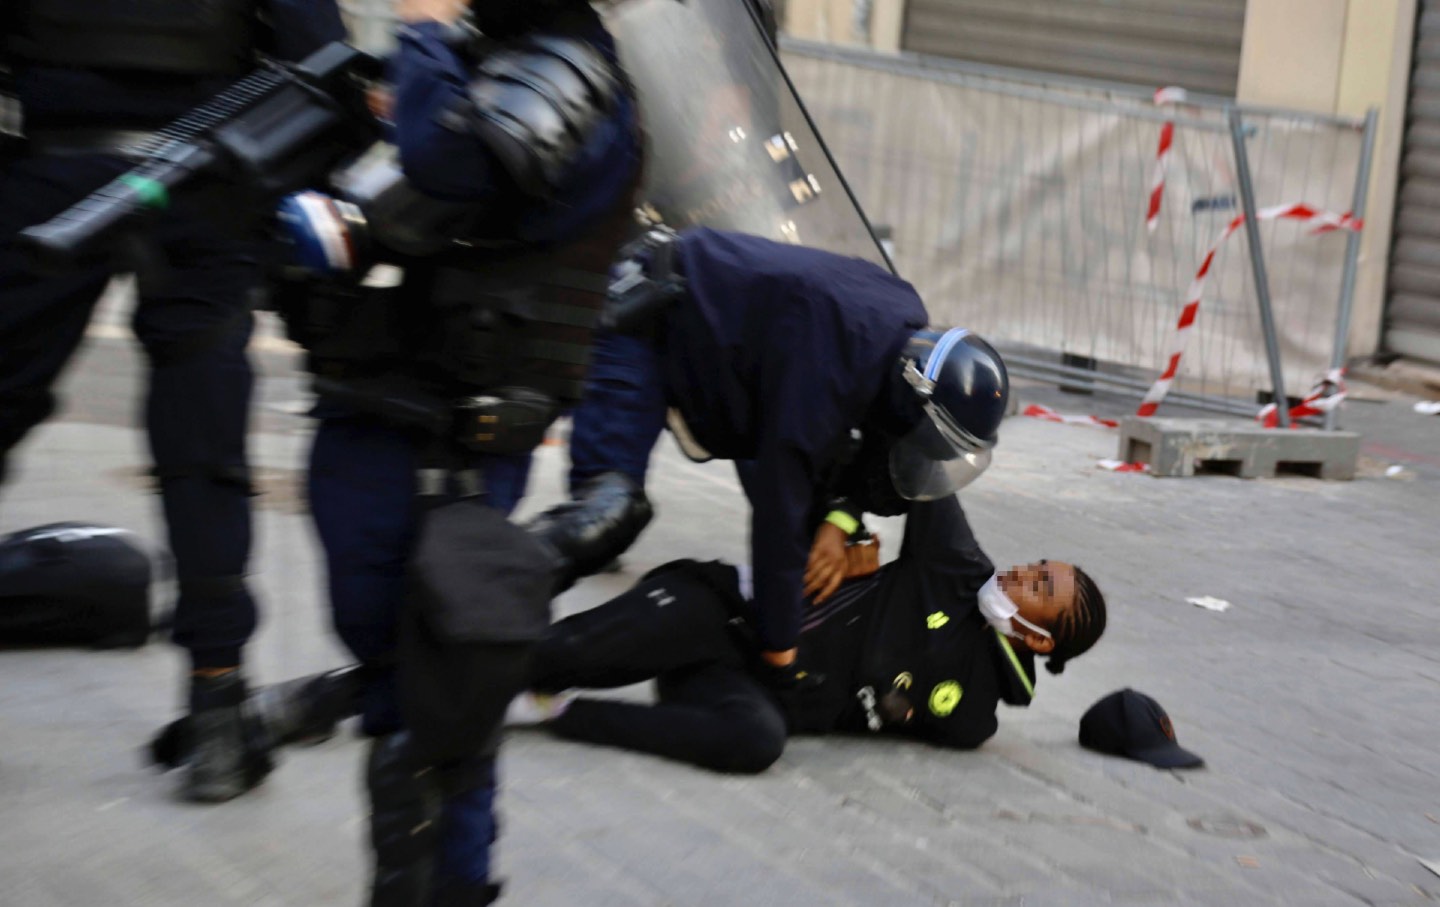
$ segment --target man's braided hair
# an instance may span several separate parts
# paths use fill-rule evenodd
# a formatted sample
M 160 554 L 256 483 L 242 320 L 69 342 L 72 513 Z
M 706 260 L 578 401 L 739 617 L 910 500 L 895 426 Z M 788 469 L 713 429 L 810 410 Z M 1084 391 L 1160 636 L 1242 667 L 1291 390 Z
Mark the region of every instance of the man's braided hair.
M 1103 634 L 1106 624 L 1106 604 L 1103 596 L 1095 582 L 1079 568 L 1075 566 L 1074 571 L 1076 594 L 1075 602 L 1058 620 L 1053 629 L 1055 645 L 1045 664 L 1046 670 L 1055 675 L 1062 673 L 1067 661 L 1088 651 Z

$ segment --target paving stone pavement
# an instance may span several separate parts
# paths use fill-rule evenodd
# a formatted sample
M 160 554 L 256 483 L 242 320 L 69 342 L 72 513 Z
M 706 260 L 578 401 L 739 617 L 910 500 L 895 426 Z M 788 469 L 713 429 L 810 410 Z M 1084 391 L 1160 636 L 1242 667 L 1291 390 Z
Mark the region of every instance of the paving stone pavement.
M 1048 557 L 1081 563 L 1107 592 L 1111 624 L 1100 645 L 1057 678 L 1043 673 L 1030 710 L 1002 708 L 1000 733 L 976 753 L 959 753 L 871 738 L 801 738 L 760 778 L 728 778 L 642 756 L 569 744 L 533 730 L 514 733 L 503 752 L 501 872 L 509 879 L 505 903 L 532 905 L 1086 905 L 1419 904 L 1440 899 L 1440 882 L 1416 858 L 1440 859 L 1440 557 L 1440 420 L 1414 416 L 1405 400 L 1350 404 L 1345 421 L 1367 435 L 1366 461 L 1357 481 L 1173 479 L 1103 473 L 1094 461 L 1115 455 L 1113 431 L 1015 417 L 1006 424 L 993 469 L 961 498 L 997 564 Z M 173 780 L 142 768 L 137 748 L 177 708 L 180 659 L 161 643 L 136 652 L 7 651 L 0 662 L 0 906 L 33 907 L 110 905 L 359 905 L 364 877 L 358 743 L 349 733 L 315 748 L 291 751 L 261 791 L 221 807 L 192 807 L 172 799 Z M 102 330 L 66 380 L 69 408 L 20 450 L 13 482 L 0 493 L 0 532 L 63 519 L 105 520 L 160 539 L 155 499 L 143 493 L 144 438 L 131 428 L 136 359 L 121 330 Z M 320 596 L 321 570 L 298 483 L 307 440 L 302 381 L 279 343 L 265 345 L 253 448 L 266 494 L 258 499 L 256 573 L 267 616 L 251 651 L 255 679 L 275 680 L 341 663 Z M 728 466 L 689 464 L 665 443 L 651 485 L 660 515 L 618 574 L 593 578 L 559 600 L 562 614 L 601 602 L 649 567 L 677 556 L 743 557 L 746 510 Z M 1208 760 L 1200 772 L 1168 772 L 1087 752 L 1076 745 L 1077 718 L 1093 700 L 1124 685 L 1150 692 L 1168 708 L 1182 743 Z M 548 446 L 538 455 L 530 509 L 558 498 L 565 450 Z M 1021 396 L 1069 412 L 1125 412 L 1125 403 L 1024 388 Z M 1185 603 L 1203 594 L 1232 602 L 1223 614 Z M 903 527 L 888 520 L 879 529 L 892 556 Z

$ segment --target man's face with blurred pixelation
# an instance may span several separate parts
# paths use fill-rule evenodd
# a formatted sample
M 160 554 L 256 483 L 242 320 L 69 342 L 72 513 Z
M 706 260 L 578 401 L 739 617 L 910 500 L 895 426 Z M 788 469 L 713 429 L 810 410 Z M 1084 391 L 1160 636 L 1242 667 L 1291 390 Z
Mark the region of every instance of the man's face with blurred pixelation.
M 1075 606 L 1077 594 L 1074 566 L 1067 563 L 1042 560 L 1037 562 L 1013 567 L 998 576 L 998 582 L 1002 590 L 1016 604 L 1021 617 L 1053 633 L 1058 621 Z

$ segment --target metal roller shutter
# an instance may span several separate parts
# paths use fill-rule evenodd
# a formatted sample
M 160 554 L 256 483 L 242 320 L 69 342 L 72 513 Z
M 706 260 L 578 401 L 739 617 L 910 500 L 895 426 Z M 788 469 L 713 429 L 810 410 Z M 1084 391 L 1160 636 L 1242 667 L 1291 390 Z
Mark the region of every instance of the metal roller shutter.
M 1237 84 L 1246 0 L 908 0 L 902 42 L 905 51 L 1153 87 L 1176 85 L 1195 91 L 1234 97 Z
M 1390 273 L 1385 345 L 1391 351 L 1440 363 L 1440 0 L 1421 0 L 1409 104 Z

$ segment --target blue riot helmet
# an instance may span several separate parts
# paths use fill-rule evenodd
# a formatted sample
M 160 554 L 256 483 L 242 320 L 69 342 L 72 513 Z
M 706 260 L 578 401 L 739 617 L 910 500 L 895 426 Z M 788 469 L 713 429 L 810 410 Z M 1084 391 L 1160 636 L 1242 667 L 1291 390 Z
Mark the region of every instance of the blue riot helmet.
M 954 328 L 941 332 L 927 329 L 914 334 L 904 348 L 901 363 L 905 380 L 920 399 L 925 416 L 891 448 L 890 473 L 896 490 L 906 499 L 924 501 L 949 495 L 973 481 L 988 467 L 1007 404 L 1009 388 L 1007 371 L 999 354 L 986 341 L 965 329 Z

